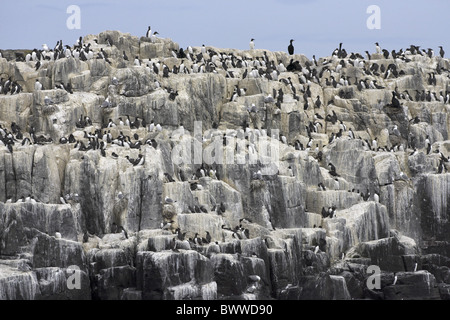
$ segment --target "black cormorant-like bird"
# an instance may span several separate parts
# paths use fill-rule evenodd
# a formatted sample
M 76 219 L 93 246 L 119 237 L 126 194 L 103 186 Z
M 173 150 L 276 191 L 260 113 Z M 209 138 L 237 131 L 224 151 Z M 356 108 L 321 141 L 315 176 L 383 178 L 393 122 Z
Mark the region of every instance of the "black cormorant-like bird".
M 294 50 L 293 41 L 295 40 L 291 39 L 290 41 L 290 45 L 288 47 L 288 51 L 290 55 L 293 55 L 294 54 Z

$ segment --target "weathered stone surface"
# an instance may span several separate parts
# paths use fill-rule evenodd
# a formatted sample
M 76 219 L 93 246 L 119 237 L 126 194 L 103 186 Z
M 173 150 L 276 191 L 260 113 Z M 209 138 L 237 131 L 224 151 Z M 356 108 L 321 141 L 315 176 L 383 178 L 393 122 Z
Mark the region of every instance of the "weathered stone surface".
M 85 272 L 69 268 L 65 269 L 55 268 L 42 268 L 36 270 L 37 279 L 38 281 L 42 300 L 91 300 L 91 291 L 89 278 L 87 273 Z M 73 285 L 74 287 L 69 287 L 69 285 Z
M 444 58 L 401 53 L 402 59 L 373 54 L 362 68 L 351 58 L 322 57 L 317 64 L 302 55 L 262 50 L 242 50 L 194 47 L 187 57 L 182 57 L 179 45 L 170 39 L 139 37 L 117 31 L 107 31 L 82 39 L 91 48 L 87 60 L 74 57 L 42 60 L 37 71 L 35 61 L 19 62 L 20 54 L 31 54 L 30 50 L 1 50 L 0 73 L 21 85 L 22 93 L 0 95 L 0 299 L 95 299 L 114 300 L 167 299 L 390 299 L 448 299 L 450 240 L 448 200 L 449 108 L 447 97 L 449 61 Z M 82 290 L 72 292 L 64 287 L 70 265 L 81 267 Z M 382 290 L 368 290 L 366 269 L 371 263 L 381 267 Z M 384 68 L 395 65 L 399 76 L 372 72 L 375 63 Z M 357 82 L 376 80 L 384 89 L 360 88 Z M 336 207 L 333 218 L 322 216 L 322 208 Z M 401 107 L 391 107 L 393 90 L 397 92 Z M 436 97 L 415 98 L 422 92 L 436 93 Z M 436 73 L 436 84 L 429 84 L 430 73 Z M 398 273 L 398 283 L 393 287 L 393 271 Z M 35 90 L 36 79 L 43 85 L 43 90 Z M 108 55 L 108 60 L 99 57 L 100 50 Z M 126 158 L 143 159 L 140 165 Z M 326 83 L 334 76 L 336 87 Z M 344 75 L 353 83 L 345 86 Z M 322 106 L 314 106 L 318 96 Z M 73 91 L 55 87 L 61 84 Z
M 94 293 L 94 297 L 103 300 L 120 300 L 123 295 L 125 289 L 134 286 L 136 283 L 136 269 L 127 265 L 128 266 L 118 266 L 102 269 L 95 277 L 93 284 L 95 286 Z
M 32 262 L 34 268 L 51 267 L 55 267 L 66 268 L 70 266 L 78 266 L 81 270 L 85 269 L 85 256 L 81 244 L 74 241 L 59 239 L 55 239 L 55 237 L 51 237 L 44 234 L 38 234 L 35 239 L 35 241 L 32 245 L 31 249 L 33 254 L 33 258 Z
M 39 284 L 36 273 L 32 272 L 21 272 L 16 268 L 12 268 L 8 266 L 0 265 L 0 285 L 0 300 L 34 300 L 39 299 L 41 294 Z
M 414 273 L 397 273 L 398 279 L 396 285 L 387 286 L 383 288 L 384 297 L 388 300 L 436 300 L 440 299 L 439 289 L 437 288 L 435 277 L 426 271 L 421 271 Z
M 194 251 L 187 251 L 182 253 L 164 252 L 139 252 L 137 255 L 137 288 L 142 291 L 143 299 L 161 299 L 164 288 L 175 286 L 187 283 L 194 280 L 198 284 L 205 284 L 213 281 L 213 264 L 205 257 Z
M 383 270 L 398 271 L 406 271 L 405 266 L 404 255 L 418 254 L 418 249 L 414 240 L 405 236 L 393 237 L 361 243 L 356 247 L 356 251 L 363 257 L 371 258 L 371 263 L 378 266 Z
M 300 279 L 300 293 L 297 299 L 304 300 L 347 300 L 352 299 L 348 291 L 344 277 L 340 276 L 334 276 L 326 275 L 317 277 L 313 276 L 305 276 Z
M 78 232 L 76 222 L 76 217 L 79 212 L 79 208 L 60 205 L 49 205 L 28 203 L 8 204 L 4 204 L 0 203 L 0 231 L 2 238 L 0 244 L 0 255 L 14 255 L 14 253 L 20 252 L 20 247 L 29 245 L 34 237 L 36 231 L 53 235 L 57 232 L 61 233 L 62 238 L 74 241 L 78 240 L 77 236 Z

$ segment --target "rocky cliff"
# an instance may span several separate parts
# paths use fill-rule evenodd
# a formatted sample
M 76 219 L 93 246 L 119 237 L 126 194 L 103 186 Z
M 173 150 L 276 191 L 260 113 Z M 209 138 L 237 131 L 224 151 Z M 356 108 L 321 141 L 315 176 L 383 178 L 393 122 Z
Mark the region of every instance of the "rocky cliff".
M 170 39 L 153 39 L 110 31 L 88 36 L 71 48 L 59 44 L 52 50 L 0 51 L 0 222 L 0 299 L 251 299 L 450 299 L 449 155 L 449 60 L 414 46 L 398 52 L 370 53 L 364 56 L 337 48 L 331 56 L 311 61 L 306 56 L 260 50 L 243 51 L 210 47 L 181 48 Z M 373 264 L 381 269 L 379 288 L 368 288 Z

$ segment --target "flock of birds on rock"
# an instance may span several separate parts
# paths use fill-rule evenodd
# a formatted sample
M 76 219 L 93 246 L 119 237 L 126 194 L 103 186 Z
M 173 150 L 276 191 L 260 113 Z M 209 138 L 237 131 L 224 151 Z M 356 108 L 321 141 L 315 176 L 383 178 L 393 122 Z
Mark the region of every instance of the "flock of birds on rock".
M 218 245 L 220 243 L 217 241 L 213 241 L 212 237 L 209 231 L 204 231 L 205 235 L 203 238 L 199 233 L 195 233 L 194 238 L 186 238 L 187 232 L 183 232 L 178 226 L 174 232 L 175 236 L 171 245 L 171 249 L 176 252 L 178 252 L 177 241 L 184 242 L 188 244 L 189 248 L 200 249 L 200 251 L 202 246 L 212 244 Z M 232 229 L 223 224 L 221 229 L 225 232 L 229 232 L 233 238 L 240 240 L 250 239 L 250 233 L 249 229 L 244 227 L 243 224 L 248 224 L 253 222 L 249 219 L 245 218 L 241 218 L 239 221 L 239 225 Z M 172 222 L 161 223 L 161 230 L 170 230 L 171 225 L 175 221 L 170 221 Z M 223 203 L 220 205 L 223 206 Z M 222 209 L 225 211 L 225 208 Z
M 334 111 L 324 117 L 319 112 L 334 101 L 321 101 L 320 96 L 312 97 L 311 86 L 314 82 L 324 88 L 333 88 L 340 89 L 338 94 L 341 99 L 352 99 L 354 95 L 352 85 L 359 91 L 385 89 L 378 81 L 386 81 L 400 77 L 407 73 L 399 67 L 399 62 L 409 63 L 413 57 L 418 55 L 436 60 L 433 50 L 421 50 L 419 46 L 411 45 L 409 49 L 390 52 L 376 44 L 376 53 L 383 57 L 374 61 L 372 55 L 366 50 L 366 58 L 356 52 L 348 54 L 341 44 L 333 52 L 330 58 L 316 59 L 302 63 L 293 57 L 294 53 L 293 38 L 288 47 L 288 53 L 292 56 L 286 67 L 282 62 L 276 63 L 269 58 L 265 50 L 260 57 L 252 58 L 226 51 L 218 52 L 203 45 L 198 51 L 189 46 L 186 50 L 180 49 L 171 53 L 181 62 L 170 68 L 158 59 L 143 61 L 136 56 L 132 66 L 147 68 L 151 73 L 164 78 L 179 74 L 214 73 L 223 73 L 228 78 L 257 78 L 281 83 L 282 87 L 264 98 L 265 105 L 275 105 L 279 110 L 287 95 L 291 95 L 296 102 L 303 103 L 303 109 L 308 117 L 307 110 L 314 109 L 314 120 L 308 123 L 306 130 L 309 139 L 306 148 L 299 139 L 289 144 L 285 136 L 278 137 L 281 142 L 298 150 L 315 151 L 317 161 L 322 162 L 323 154 L 318 145 L 314 148 L 312 133 L 317 133 L 323 130 L 325 122 L 339 125 L 339 131 L 330 133 L 329 145 L 341 138 L 360 139 L 366 151 L 382 151 L 389 152 L 404 151 L 408 148 L 417 152 L 414 143 L 396 144 L 390 148 L 378 146 L 377 136 L 370 142 L 355 136 L 352 128 L 348 128 Z M 136 117 L 132 120 L 129 115 L 125 115 L 114 121 L 110 119 L 99 128 L 95 128 L 89 133 L 85 130 L 83 139 L 75 139 L 75 133 L 60 138 L 59 144 L 71 144 L 80 151 L 98 150 L 102 157 L 120 158 L 114 150 L 107 155 L 107 148 L 113 146 L 139 150 L 143 147 L 158 148 L 158 143 L 155 138 L 142 139 L 135 131 L 131 136 L 125 135 L 121 129 L 137 130 L 145 127 L 149 133 L 161 133 L 164 128 L 153 120 L 148 124 L 145 118 Z M 42 50 L 35 49 L 28 55 L 16 53 L 16 61 L 30 63 L 35 63 L 36 70 L 44 66 L 46 62 L 69 58 L 84 60 L 101 59 L 111 64 L 110 57 L 103 47 L 98 50 L 98 39 L 94 40 L 95 44 L 84 43 L 81 36 L 73 47 L 63 45 L 59 40 L 54 49 L 50 49 L 44 44 Z M 414 96 L 406 90 L 401 93 L 396 87 L 392 94 L 391 104 L 384 107 L 402 108 L 402 101 L 439 102 L 445 104 L 450 103 L 450 95 L 448 88 L 437 89 L 437 77 L 446 77 L 450 79 L 450 70 L 445 69 L 438 63 L 436 69 L 428 74 L 427 84 L 437 90 L 416 91 Z M 16 123 L 12 123 L 9 129 L 0 125 L 0 146 L 5 146 L 11 154 L 14 148 L 36 144 L 42 145 L 55 142 L 43 135 L 37 136 L 33 127 L 24 135 L 23 130 Z M 199 178 L 208 176 L 219 179 L 216 168 L 203 165 L 192 175 L 191 190 L 196 190 L 202 186 L 196 182 Z M 10 75 L 7 79 L 0 78 L 0 94 L 18 94 L 24 90 Z M 250 129 L 250 125 L 244 121 L 242 127 L 248 140 L 246 148 L 252 148 L 251 135 L 262 135 L 266 129 L 260 128 Z M 197 205 L 190 209 L 191 213 L 214 212 L 222 214 L 226 211 L 222 202 L 209 210 L 203 206 Z M 77 131 L 93 127 L 92 119 L 82 114 L 76 123 Z M 223 225 L 223 229 L 231 231 L 236 238 L 248 238 L 248 229 L 237 226 L 233 229 Z M 247 94 L 247 89 L 236 85 L 229 101 L 233 102 Z M 440 162 L 437 173 L 447 172 L 446 164 L 450 160 L 437 149 L 432 152 L 440 155 Z M 349 66 L 359 69 L 366 76 L 359 78 L 347 76 L 344 72 Z M 172 100 L 176 100 L 178 92 L 170 88 L 162 88 L 158 80 L 154 80 L 156 89 L 164 89 Z M 138 158 L 134 159 L 125 156 L 132 166 L 139 166 L 145 164 L 145 158 L 140 152 Z M 198 234 L 190 241 L 197 245 L 211 242 L 209 232 L 201 239 Z M 339 185 L 338 174 L 333 163 L 328 163 L 330 177 Z M 335 217 L 335 206 L 322 209 L 322 217 Z M 54 89 L 66 90 L 72 95 L 73 91 L 70 83 L 58 83 Z M 149 26 L 146 36 L 153 42 L 157 41 L 158 32 L 153 32 Z M 251 114 L 256 114 L 261 110 L 253 104 L 246 109 Z M 176 178 L 182 181 L 188 181 L 184 172 L 179 170 Z M 44 103 L 47 107 L 56 104 L 49 97 L 45 97 Z M 36 79 L 34 90 L 44 90 L 42 83 Z M 364 193 L 357 191 L 366 202 L 371 195 L 370 191 Z M 112 108 L 109 98 L 105 98 L 102 108 Z M 36 201 L 31 195 L 18 200 L 25 202 Z M 253 179 L 263 180 L 260 170 L 254 174 Z M 173 177 L 165 172 L 166 182 L 175 182 Z M 177 228 L 176 233 L 179 240 L 184 239 L 184 234 Z M 427 136 L 427 154 L 431 153 L 431 142 Z M 107 46 L 113 46 L 112 38 L 106 37 L 105 42 Z M 255 50 L 255 39 L 250 40 L 250 50 Z M 421 122 L 417 116 L 410 120 L 414 125 Z M 119 86 L 119 79 L 113 78 L 111 85 Z M 118 133 L 114 136 L 111 132 L 111 128 L 119 128 Z M 70 196 L 61 196 L 61 202 L 66 203 Z M 319 183 L 318 190 L 326 190 L 324 183 Z M 440 46 L 439 58 L 443 58 L 445 53 Z M 125 61 L 130 61 L 124 51 L 121 58 Z M 398 128 L 394 127 L 393 134 L 400 135 Z M 399 177 L 407 179 L 406 175 L 400 173 Z M 219 124 L 213 123 L 213 129 L 217 128 Z M 167 222 L 160 227 L 167 228 Z M 378 198 L 377 193 L 372 196 Z

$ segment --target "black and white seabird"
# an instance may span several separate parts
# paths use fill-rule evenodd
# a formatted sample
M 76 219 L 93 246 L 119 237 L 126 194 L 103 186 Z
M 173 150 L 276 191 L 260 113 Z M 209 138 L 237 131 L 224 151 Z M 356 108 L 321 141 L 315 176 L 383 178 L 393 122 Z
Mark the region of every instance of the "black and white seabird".
M 160 34 L 156 31 L 150 36 L 150 39 L 152 41 L 150 42 L 155 43 L 157 38 L 156 35 Z
M 392 98 L 392 102 L 391 106 L 395 108 L 400 108 L 401 106 L 399 101 L 396 97 L 396 94 L 394 90 L 392 93 L 393 94 Z
M 256 40 L 252 38 L 250 41 L 249 45 L 250 49 L 251 50 L 255 49 L 255 45 L 254 40 Z
M 376 52 L 377 54 L 381 54 L 382 51 L 380 46 L 378 42 L 375 43 L 376 47 Z
M 331 163 L 330 163 L 327 165 L 331 168 L 330 169 L 329 171 L 330 175 L 339 177 L 340 176 L 336 173 L 336 169 L 335 166 Z
M 196 233 L 194 239 L 193 239 L 195 244 L 197 245 L 201 245 L 200 246 L 204 243 L 202 243 L 202 239 L 198 236 L 198 233 Z
M 43 85 L 40 83 L 38 79 L 37 79 L 35 83 L 35 91 L 38 91 L 43 89 Z
M 127 239 L 128 239 L 128 235 L 126 231 L 123 226 L 120 226 L 119 229 L 124 237 Z

